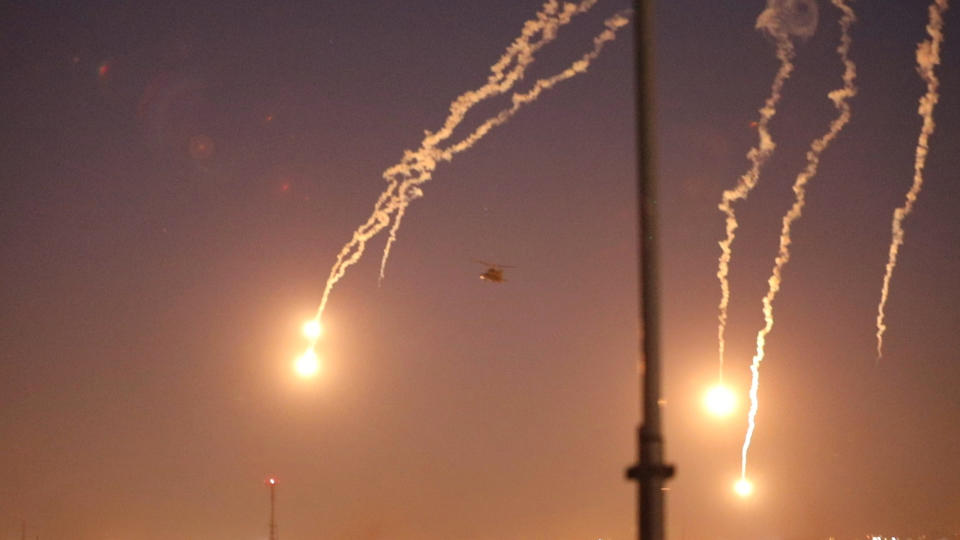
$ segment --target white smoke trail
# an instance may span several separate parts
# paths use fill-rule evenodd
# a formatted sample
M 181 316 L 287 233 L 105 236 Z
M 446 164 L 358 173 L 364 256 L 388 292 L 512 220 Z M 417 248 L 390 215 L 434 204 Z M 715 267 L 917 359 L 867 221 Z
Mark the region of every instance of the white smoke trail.
M 890 283 L 900 248 L 904 241 L 903 221 L 912 211 L 923 183 L 923 173 L 929 149 L 928 142 L 935 129 L 933 117 L 934 110 L 939 98 L 939 81 L 935 73 L 935 68 L 940 62 L 940 50 L 943 40 L 943 13 L 948 7 L 948 0 L 934 0 L 929 7 L 929 22 L 926 29 L 930 39 L 924 41 L 919 44 L 916 53 L 918 72 L 927 85 L 927 93 L 920 99 L 918 113 L 922 118 L 923 122 L 916 149 L 915 156 L 913 184 L 906 195 L 904 205 L 895 209 L 892 224 L 892 239 L 890 244 L 877 317 L 877 363 L 882 356 L 883 336 L 886 329 L 884 322 L 885 308 L 888 298 Z
M 793 188 L 796 197 L 792 206 L 783 217 L 779 248 L 771 275 L 768 281 L 769 289 L 762 301 L 765 325 L 758 333 L 756 343 L 756 353 L 751 364 L 752 380 L 749 394 L 751 404 L 748 416 L 748 427 L 742 448 L 741 479 L 746 480 L 747 454 L 756 425 L 756 417 L 758 405 L 759 367 L 764 358 L 766 338 L 774 325 L 773 302 L 781 286 L 782 270 L 790 258 L 791 231 L 793 223 L 800 217 L 805 203 L 806 185 L 817 173 L 821 154 L 849 121 L 851 116 L 851 109 L 847 100 L 856 95 L 857 89 L 855 85 L 856 67 L 849 55 L 851 45 L 850 28 L 856 19 L 853 10 L 845 4 L 845 0 L 832 0 L 833 4 L 843 12 L 839 22 L 841 29 L 841 39 L 837 51 L 844 66 L 843 87 L 832 91 L 827 95 L 840 114 L 831 122 L 828 133 L 813 141 L 806 155 L 807 163 L 803 171 L 797 176 Z
M 780 66 L 774 78 L 769 95 L 760 111 L 760 119 L 756 124 L 759 141 L 746 155 L 751 164 L 749 171 L 741 176 L 735 188 L 723 191 L 721 203 L 717 207 L 726 215 L 725 224 L 726 237 L 718 243 L 721 249 L 717 274 L 721 288 L 721 298 L 718 308 L 719 382 L 722 382 L 725 356 L 725 331 L 727 324 L 730 295 L 729 276 L 729 264 L 732 257 L 732 246 L 738 226 L 733 203 L 746 198 L 759 181 L 760 170 L 773 154 L 776 146 L 768 130 L 768 124 L 777 112 L 776 107 L 781 98 L 782 88 L 794 69 L 792 61 L 795 55 L 795 49 L 790 36 L 809 37 L 815 31 L 817 22 L 817 4 L 812 0 L 800 2 L 787 2 L 780 0 L 769 0 L 767 7 L 757 19 L 756 28 L 765 31 L 776 40 L 776 55 L 780 62 Z
M 448 115 L 440 129 L 435 132 L 427 131 L 418 150 L 406 150 L 401 161 L 387 169 L 382 176 L 389 185 L 380 195 L 369 218 L 355 230 L 350 241 L 339 252 L 328 277 L 314 321 L 320 322 L 333 287 L 343 276 L 348 268 L 359 261 L 369 240 L 392 223 L 381 263 L 381 280 L 390 251 L 406 209 L 411 202 L 424 194 L 419 186 L 430 180 L 439 161 L 449 161 L 456 154 L 469 148 L 495 127 L 504 123 L 522 106 L 535 100 L 543 90 L 586 70 L 592 60 L 598 56 L 605 44 L 615 38 L 616 31 L 626 25 L 628 19 L 620 12 L 605 21 L 605 30 L 595 38 L 593 49 L 559 74 L 536 81 L 530 91 L 513 94 L 511 106 L 484 122 L 463 140 L 443 146 L 463 120 L 472 107 L 486 99 L 506 93 L 524 76 L 526 68 L 534 62 L 536 52 L 556 38 L 559 28 L 571 21 L 573 17 L 589 10 L 598 0 L 582 0 L 578 3 L 565 2 L 561 5 L 557 0 L 547 0 L 535 18 L 526 22 L 520 35 L 491 68 L 491 74 L 484 85 L 461 95 L 451 103 Z M 317 338 L 308 338 L 310 343 L 306 355 L 313 352 Z
M 487 119 L 469 135 L 459 142 L 451 145 L 436 154 L 436 159 L 450 161 L 454 155 L 470 148 L 494 128 L 506 122 L 524 105 L 535 101 L 543 91 L 553 88 L 556 84 L 586 71 L 590 64 L 601 52 L 606 43 L 615 39 L 617 31 L 629 22 L 624 11 L 607 19 L 604 23 L 606 29 L 593 39 L 594 47 L 563 71 L 550 77 L 539 79 L 529 91 L 522 93 L 514 93 L 511 99 L 512 106 L 502 110 L 496 115 Z M 396 238 L 396 233 L 399 228 L 406 205 L 398 209 L 382 256 L 380 279 L 384 277 L 384 271 L 391 247 Z

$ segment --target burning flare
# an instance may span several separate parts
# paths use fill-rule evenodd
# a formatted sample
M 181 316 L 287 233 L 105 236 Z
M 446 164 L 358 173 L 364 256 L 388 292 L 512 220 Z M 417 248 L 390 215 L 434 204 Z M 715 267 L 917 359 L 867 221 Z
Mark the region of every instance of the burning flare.
M 734 485 L 734 491 L 741 497 L 745 498 L 751 496 L 754 490 L 754 486 L 750 481 L 745 478 L 740 478 Z
M 727 387 L 721 384 L 717 384 L 709 389 L 704 398 L 704 405 L 709 413 L 718 417 L 726 417 L 733 413 L 736 407 L 736 398 L 733 392 Z
M 758 333 L 756 341 L 756 353 L 751 364 L 752 379 L 750 391 L 750 407 L 748 415 L 748 427 L 742 449 L 741 482 L 746 482 L 747 455 L 756 424 L 756 416 L 758 407 L 759 368 L 764 358 L 766 338 L 774 325 L 773 302 L 781 286 L 783 268 L 790 259 L 791 232 L 793 223 L 800 217 L 805 203 L 806 185 L 816 174 L 822 153 L 850 120 L 851 110 L 847 100 L 856 95 L 856 66 L 849 56 L 851 44 L 850 27 L 856 19 L 853 9 L 846 5 L 844 0 L 832 0 L 833 4 L 843 13 L 840 19 L 841 37 L 837 51 L 844 66 L 843 87 L 832 91 L 827 95 L 840 114 L 831 122 L 828 132 L 812 142 L 807 154 L 807 164 L 803 171 L 797 176 L 793 188 L 796 198 L 792 206 L 783 217 L 779 249 L 771 275 L 768 281 L 769 289 L 762 301 L 765 325 Z
M 294 368 L 298 375 L 304 378 L 310 378 L 318 374 L 321 368 L 320 361 L 314 350 L 311 348 L 306 350 L 303 354 L 296 359 L 294 363 Z

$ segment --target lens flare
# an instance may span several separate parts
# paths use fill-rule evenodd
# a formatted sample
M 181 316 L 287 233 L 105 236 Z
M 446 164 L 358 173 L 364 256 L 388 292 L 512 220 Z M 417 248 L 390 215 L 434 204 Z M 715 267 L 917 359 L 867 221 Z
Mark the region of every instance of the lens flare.
M 294 363 L 294 370 L 301 378 L 310 378 L 316 376 L 319 372 L 321 368 L 320 361 L 314 350 L 312 348 L 306 350 L 303 354 L 296 359 Z
M 704 398 L 704 406 L 711 415 L 719 417 L 726 417 L 733 413 L 736 408 L 736 397 L 732 391 L 720 382 L 708 390 Z
M 749 497 L 753 494 L 754 488 L 753 484 L 745 478 L 741 478 L 735 483 L 734 488 L 735 493 L 739 496 L 743 498 Z

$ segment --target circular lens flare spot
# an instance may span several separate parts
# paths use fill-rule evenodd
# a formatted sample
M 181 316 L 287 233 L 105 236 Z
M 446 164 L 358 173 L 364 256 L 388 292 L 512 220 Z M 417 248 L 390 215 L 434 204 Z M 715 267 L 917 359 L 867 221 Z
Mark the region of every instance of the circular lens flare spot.
M 316 340 L 322 335 L 323 331 L 322 325 L 316 320 L 310 320 L 305 323 L 302 327 L 302 331 L 305 337 L 311 340 Z
M 734 412 L 736 408 L 736 398 L 733 392 L 727 387 L 721 384 L 717 384 L 709 389 L 704 398 L 704 405 L 708 412 L 713 415 L 719 417 L 724 417 L 728 416 Z
M 754 488 L 752 482 L 751 482 L 745 478 L 742 478 L 736 482 L 734 486 L 734 490 L 739 497 L 745 498 L 751 496 L 753 493 Z
M 300 356 L 294 361 L 294 371 L 301 377 L 306 378 L 310 378 L 318 374 L 321 368 L 320 361 L 316 354 L 312 349 L 309 349 Z

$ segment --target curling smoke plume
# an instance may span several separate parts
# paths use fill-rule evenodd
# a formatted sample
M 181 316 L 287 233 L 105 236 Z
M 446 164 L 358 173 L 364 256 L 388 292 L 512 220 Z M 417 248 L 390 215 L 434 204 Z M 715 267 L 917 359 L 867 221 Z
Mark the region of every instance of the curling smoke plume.
M 926 29 L 930 39 L 924 41 L 919 44 L 916 53 L 918 72 L 927 85 L 927 93 L 920 99 L 918 113 L 923 120 L 915 155 L 913 184 L 906 195 L 905 204 L 894 211 L 892 225 L 892 240 L 890 245 L 876 321 L 877 327 L 877 363 L 882 356 L 883 336 L 886 329 L 884 322 L 885 308 L 888 298 L 890 281 L 897 261 L 899 250 L 904 241 L 903 221 L 912 211 L 923 183 L 923 173 L 929 149 L 928 142 L 935 129 L 933 117 L 934 110 L 939 98 L 939 81 L 935 73 L 935 68 L 940 62 L 940 51 L 943 40 L 943 14 L 948 7 L 948 0 L 935 0 L 929 7 L 929 22 Z
M 774 78 L 769 96 L 760 110 L 760 119 L 756 124 L 759 141 L 746 155 L 750 162 L 750 169 L 740 177 L 736 186 L 723 192 L 721 203 L 717 206 L 726 216 L 725 224 L 726 236 L 719 244 L 721 251 L 717 274 L 721 288 L 721 298 L 718 308 L 719 378 L 722 383 L 725 353 L 725 334 L 730 296 L 729 276 L 729 265 L 732 255 L 732 245 L 738 225 L 733 205 L 737 201 L 745 199 L 758 183 L 761 169 L 773 154 L 776 146 L 768 130 L 768 124 L 777 112 L 776 107 L 781 97 L 782 88 L 794 69 L 792 61 L 795 55 L 795 49 L 790 36 L 808 38 L 815 32 L 818 18 L 817 3 L 813 0 L 769 0 L 767 7 L 757 19 L 756 28 L 769 34 L 776 41 L 776 55 L 781 64 Z
M 348 268 L 361 259 L 368 240 L 390 225 L 389 236 L 381 263 L 380 279 L 382 278 L 390 250 L 407 207 L 414 200 L 424 195 L 420 185 L 431 179 L 433 171 L 440 161 L 450 161 L 454 155 L 468 149 L 494 128 L 509 120 L 520 107 L 533 101 L 544 91 L 565 80 L 585 71 L 592 60 L 598 56 L 606 43 L 615 39 L 617 31 L 628 23 L 625 13 L 617 13 L 605 21 L 605 29 L 594 38 L 592 49 L 559 74 L 536 81 L 530 90 L 512 95 L 512 105 L 482 123 L 474 131 L 458 142 L 447 141 L 472 107 L 489 98 L 505 94 L 524 76 L 526 68 L 534 62 L 536 52 L 556 38 L 559 28 L 569 23 L 575 15 L 587 12 L 597 0 L 583 0 L 578 3 L 560 3 L 556 0 L 548 0 L 534 18 L 526 22 L 519 37 L 508 47 L 502 56 L 493 66 L 485 84 L 461 95 L 451 103 L 448 115 L 440 129 L 434 133 L 427 130 L 418 150 L 406 150 L 401 161 L 384 172 L 383 177 L 388 185 L 379 197 L 369 218 L 354 231 L 351 240 L 341 249 L 331 270 L 314 321 L 320 322 L 333 287 L 343 276 Z M 312 352 L 317 340 L 311 339 L 306 353 Z
M 843 12 L 839 21 L 841 32 L 840 44 L 837 51 L 844 66 L 843 87 L 832 91 L 827 95 L 840 114 L 831 122 L 828 132 L 812 142 L 807 154 L 807 165 L 797 177 L 793 186 L 795 200 L 792 206 L 783 217 L 779 247 L 772 273 L 768 281 L 769 287 L 768 292 L 762 301 L 765 325 L 758 333 L 756 341 L 756 353 L 751 364 L 752 380 L 750 391 L 750 407 L 748 415 L 748 427 L 742 449 L 741 479 L 746 480 L 747 454 L 755 428 L 758 403 L 759 367 L 764 358 L 766 338 L 774 325 L 773 302 L 781 286 L 783 268 L 790 259 L 791 230 L 793 224 L 801 215 L 805 202 L 806 184 L 816 175 L 822 153 L 850 120 L 851 111 L 848 99 L 856 95 L 856 66 L 849 56 L 851 44 L 850 28 L 856 19 L 853 9 L 845 4 L 845 0 L 832 0 L 833 4 Z
M 768 0 L 767 7 L 758 18 L 756 27 L 766 31 L 774 37 L 792 35 L 805 39 L 810 37 L 815 33 L 818 22 L 818 6 L 815 0 Z

